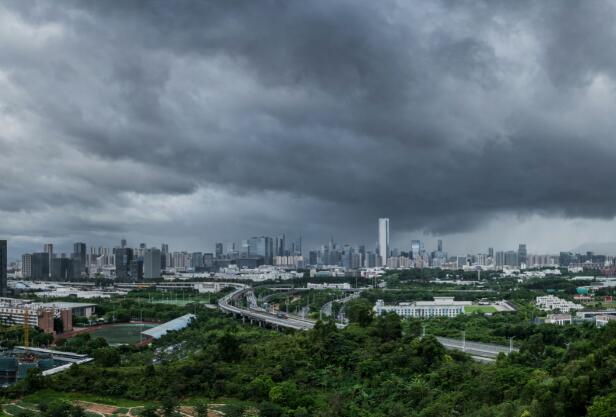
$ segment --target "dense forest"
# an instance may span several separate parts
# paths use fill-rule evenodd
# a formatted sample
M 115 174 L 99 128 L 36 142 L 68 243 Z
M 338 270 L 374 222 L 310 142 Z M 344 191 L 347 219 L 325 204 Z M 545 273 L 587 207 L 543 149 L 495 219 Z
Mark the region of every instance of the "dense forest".
M 531 416 L 616 416 L 616 393 L 613 385 L 616 372 L 616 327 L 533 325 L 521 314 L 496 314 L 491 317 L 476 315 L 428 321 L 428 336 L 420 337 L 422 323 L 415 320 L 400 320 L 395 314 L 372 318 L 369 302 L 360 298 L 349 305 L 348 314 L 353 323 L 341 331 L 330 322 L 320 322 L 312 331 L 283 333 L 244 325 L 215 311 L 201 311 L 197 320 L 187 329 L 167 335 L 150 347 L 108 347 L 102 340 L 89 340 L 86 334 L 76 347 L 93 355 L 97 360 L 93 363 L 74 367 L 63 373 L 44 378 L 35 372 L 19 384 L 4 390 L 5 397 L 15 397 L 45 389 L 136 399 L 157 400 L 171 398 L 185 401 L 197 398 L 212 400 L 232 399 L 266 416 L 498 416 L 506 417 Z M 432 335 L 454 335 L 463 328 L 471 338 L 500 342 L 514 336 L 521 353 L 498 357 L 496 364 L 479 364 L 463 353 L 445 350 Z

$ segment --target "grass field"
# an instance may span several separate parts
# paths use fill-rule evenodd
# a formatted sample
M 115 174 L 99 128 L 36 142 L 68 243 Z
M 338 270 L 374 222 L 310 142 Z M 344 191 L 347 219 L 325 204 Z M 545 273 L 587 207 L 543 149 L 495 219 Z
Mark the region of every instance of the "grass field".
M 494 306 L 484 305 L 475 305 L 471 306 L 466 306 L 465 309 L 465 314 L 482 313 L 492 313 L 497 312 L 497 310 Z
M 103 337 L 110 345 L 127 344 L 131 344 L 138 343 L 141 339 L 140 333 L 144 330 L 154 327 L 154 325 L 144 324 L 145 325 L 137 324 L 116 324 L 116 325 L 105 327 L 97 330 L 90 334 L 93 337 Z

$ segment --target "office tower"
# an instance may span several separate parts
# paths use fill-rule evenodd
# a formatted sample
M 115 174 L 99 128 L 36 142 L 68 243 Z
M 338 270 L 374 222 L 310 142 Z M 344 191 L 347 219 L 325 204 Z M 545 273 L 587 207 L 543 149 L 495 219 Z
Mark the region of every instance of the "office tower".
M 79 261 L 80 265 L 80 270 L 79 268 L 80 273 L 86 271 L 86 244 L 82 242 L 75 242 L 74 245 L 73 254 L 72 258 L 75 260 Z
M 378 223 L 378 236 L 379 254 L 381 258 L 381 265 L 386 265 L 387 258 L 389 257 L 390 234 L 389 225 L 389 218 L 379 218 Z
M 128 281 L 130 277 L 130 266 L 133 259 L 133 250 L 130 248 L 123 247 L 125 248 L 116 248 L 114 252 L 115 252 L 115 259 L 116 279 L 119 281 Z
M 273 239 L 270 237 L 260 236 L 262 237 L 252 237 L 246 242 L 247 250 L 246 254 L 250 255 L 263 257 L 264 264 L 269 265 L 273 265 Z
M 71 259 L 62 257 L 58 258 L 54 258 L 52 261 L 52 267 L 50 275 L 53 280 L 62 281 L 66 281 L 79 276 L 80 274 L 75 275 L 73 269 L 73 264 Z M 79 264 L 77 261 L 77 265 Z
M 440 238 L 437 242 L 437 251 L 442 253 L 443 251 L 443 243 L 441 239 Z
M 526 265 L 527 263 L 527 251 L 526 244 L 519 244 L 517 256 L 518 258 L 518 266 Z
M 53 256 L 53 244 L 49 243 L 45 244 L 44 245 L 43 252 L 48 253 L 49 255 L 49 260 L 50 264 L 49 268 L 50 272 L 50 277 L 51 275 L 51 268 Z
M 202 269 L 203 267 L 203 254 L 200 252 L 193 252 L 191 258 L 191 268 L 196 271 Z
M 217 259 L 218 259 L 222 258 L 223 254 L 223 243 L 219 243 L 221 242 L 215 244 L 215 255 Z
M 203 261 L 204 269 L 208 271 L 213 269 L 215 264 L 214 259 L 215 259 L 213 253 L 204 253 L 203 256 Z
M 167 262 L 168 254 L 165 254 L 161 252 L 161 271 L 165 271 L 167 268 Z
M 32 267 L 32 255 L 30 254 L 26 254 L 22 255 L 22 277 L 25 278 L 31 278 L 32 274 L 31 275 Z
M 566 267 L 573 263 L 575 259 L 575 255 L 573 253 L 569 252 L 560 252 L 559 257 L 559 265 L 562 267 Z
M 421 244 L 420 240 L 412 240 L 411 243 L 411 258 L 416 260 L 420 257 L 421 249 Z
M 164 243 L 162 243 L 161 246 L 161 252 L 162 254 L 166 254 L 169 253 L 169 248 L 168 244 Z
M 161 251 L 156 248 L 150 248 L 145 251 L 143 269 L 144 270 L 143 275 L 145 279 L 152 279 L 161 277 Z
M 512 250 L 510 251 L 505 252 L 504 257 L 504 262 L 505 266 L 516 267 L 519 265 L 518 258 L 518 253 Z
M 298 239 L 296 241 L 292 242 L 292 246 L 290 255 L 297 256 L 301 256 L 302 254 L 302 236 L 300 235 Z
M 314 266 L 318 264 L 318 251 L 312 250 L 313 251 L 309 251 L 309 265 Z
M 121 239 L 121 248 L 126 248 L 127 244 L 127 240 L 125 239 Z
M 8 281 L 7 277 L 8 273 L 7 268 L 8 268 L 7 255 L 7 240 L 0 240 L 0 297 L 7 297 Z
M 488 256 L 490 257 L 494 257 L 494 251 L 493 247 L 489 247 L 488 250 Z
M 33 253 L 31 260 L 31 278 L 37 280 L 49 280 L 49 254 L 44 252 L 40 253 Z
M 144 263 L 143 259 L 133 259 L 130 263 L 130 279 L 132 282 L 141 281 L 143 278 L 143 269 Z

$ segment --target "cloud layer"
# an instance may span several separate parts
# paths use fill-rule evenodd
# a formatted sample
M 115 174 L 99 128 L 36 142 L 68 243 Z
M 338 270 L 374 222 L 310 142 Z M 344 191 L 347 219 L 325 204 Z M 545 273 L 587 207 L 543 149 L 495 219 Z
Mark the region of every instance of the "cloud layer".
M 616 9 L 609 3 L 439 1 L 435 2 L 277 1 L 188 1 L 44 2 L 15 0 L 0 4 L 0 213 L 4 219 L 0 232 L 25 246 L 51 239 L 105 241 L 125 235 L 141 239 L 186 241 L 192 246 L 261 233 L 303 233 L 310 242 L 330 235 L 373 243 L 376 217 L 389 216 L 399 232 L 422 231 L 445 235 L 479 230 L 496 217 L 509 215 L 612 220 L 616 212 L 616 193 L 612 192 L 616 153 L 615 131 Z

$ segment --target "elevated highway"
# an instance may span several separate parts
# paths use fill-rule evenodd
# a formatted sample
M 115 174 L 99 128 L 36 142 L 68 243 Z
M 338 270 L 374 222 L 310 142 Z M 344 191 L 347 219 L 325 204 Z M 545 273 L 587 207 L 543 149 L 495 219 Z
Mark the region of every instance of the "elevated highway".
M 247 295 L 253 300 L 252 287 L 243 284 L 233 283 L 227 284 L 236 288 L 233 292 L 225 296 L 218 301 L 218 306 L 222 311 L 235 316 L 241 317 L 244 321 L 248 320 L 252 323 L 279 329 L 283 328 L 297 330 L 309 330 L 313 328 L 316 321 L 282 313 L 278 315 L 260 309 L 239 307 L 234 304 Z M 435 337 L 446 349 L 458 350 L 469 354 L 475 361 L 490 363 L 494 362 L 500 353 L 508 354 L 512 352 L 517 352 L 520 350 L 511 346 L 507 346 L 469 341 L 443 337 Z M 347 302 L 357 296 L 355 293 L 336 302 Z M 344 328 L 345 325 L 337 323 L 337 328 Z
M 236 290 L 222 298 L 218 301 L 218 305 L 221 310 L 227 313 L 242 317 L 243 320 L 249 320 L 260 325 L 268 325 L 275 328 L 287 328 L 295 330 L 308 330 L 313 328 L 315 324 L 314 321 L 293 316 L 285 315 L 278 315 L 254 309 L 237 307 L 233 303 L 243 297 L 245 293 L 251 291 L 250 287 L 242 284 L 234 284 Z

